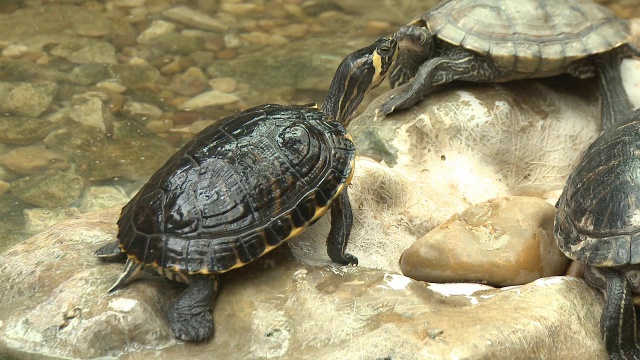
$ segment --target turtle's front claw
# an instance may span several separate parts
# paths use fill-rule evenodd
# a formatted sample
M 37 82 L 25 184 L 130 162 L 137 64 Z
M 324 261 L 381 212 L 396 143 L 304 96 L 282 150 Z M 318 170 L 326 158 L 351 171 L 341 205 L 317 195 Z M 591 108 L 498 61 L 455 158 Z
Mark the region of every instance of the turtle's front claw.
M 415 93 L 398 93 L 385 102 L 381 107 L 381 111 L 385 114 L 389 114 L 395 111 L 400 110 L 409 109 L 422 99 L 422 97 Z
M 383 104 L 380 109 L 385 115 L 387 115 L 393 112 L 395 108 L 395 107 L 392 100 L 394 99 L 392 98 Z

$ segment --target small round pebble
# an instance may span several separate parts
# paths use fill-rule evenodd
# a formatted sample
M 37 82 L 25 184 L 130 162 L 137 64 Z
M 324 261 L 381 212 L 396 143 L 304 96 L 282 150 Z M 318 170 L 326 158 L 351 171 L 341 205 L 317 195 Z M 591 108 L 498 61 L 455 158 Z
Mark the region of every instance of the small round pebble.
M 238 87 L 238 83 L 236 79 L 229 77 L 222 77 L 218 78 L 211 79 L 208 83 L 212 90 L 216 90 L 225 93 L 231 93 L 235 91 Z

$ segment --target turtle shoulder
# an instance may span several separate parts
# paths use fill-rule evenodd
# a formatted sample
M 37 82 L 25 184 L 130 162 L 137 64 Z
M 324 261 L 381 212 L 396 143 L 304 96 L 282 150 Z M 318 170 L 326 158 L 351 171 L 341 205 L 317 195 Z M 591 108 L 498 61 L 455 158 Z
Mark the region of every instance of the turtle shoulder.
M 301 106 L 263 105 L 225 119 L 203 130 L 166 162 L 125 207 L 119 222 L 119 242 L 128 255 L 141 262 L 163 268 L 192 273 L 214 273 L 226 271 L 250 262 L 284 241 L 296 236 L 308 225 L 324 214 L 337 194 L 341 191 L 352 175 L 355 149 L 344 127 L 338 123 L 328 123 L 324 114 L 317 109 Z
M 563 71 L 556 71 L 575 61 L 590 55 L 608 51 L 625 43 L 629 35 L 629 24 L 623 19 L 619 18 L 610 10 L 590 0 L 551 0 L 531 1 L 497 0 L 450 0 L 425 13 L 423 17 L 430 31 L 439 38 L 453 45 L 460 46 L 491 58 L 496 64 L 504 69 L 530 73 L 535 72 L 558 73 Z
M 615 266 L 640 263 L 640 122 L 631 122 L 605 132 L 588 148 L 570 176 L 559 202 L 556 217 L 556 237 L 561 250 L 571 258 L 595 266 Z

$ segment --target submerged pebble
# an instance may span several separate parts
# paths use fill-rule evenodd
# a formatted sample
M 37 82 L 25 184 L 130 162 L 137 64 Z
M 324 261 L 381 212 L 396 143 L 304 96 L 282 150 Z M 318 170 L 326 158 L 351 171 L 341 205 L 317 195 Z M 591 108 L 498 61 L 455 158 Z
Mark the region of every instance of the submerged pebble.
M 49 208 L 62 207 L 66 207 L 76 201 L 82 191 L 84 182 L 82 177 L 72 172 L 63 172 L 59 170 L 49 170 L 28 177 L 22 178 L 11 183 L 11 192 L 19 198 L 24 201 L 35 206 Z
M 57 85 L 49 82 L 39 83 L 5 82 L 0 82 L 0 97 L 3 101 L 0 101 L 0 112 L 6 112 L 14 115 L 36 117 L 40 116 L 50 105 L 57 90 Z
M 231 104 L 240 100 L 240 98 L 233 94 L 224 93 L 216 90 L 212 90 L 200 94 L 186 101 L 179 106 L 180 109 L 187 110 L 193 110 L 200 109 L 205 107 L 214 106 L 218 106 L 222 105 Z
M 70 166 L 65 156 L 55 151 L 48 149 L 43 145 L 34 145 L 32 146 L 19 147 L 0 155 L 0 164 L 4 166 L 11 171 L 19 175 L 28 175 L 40 172 L 44 170 L 51 169 L 65 170 Z

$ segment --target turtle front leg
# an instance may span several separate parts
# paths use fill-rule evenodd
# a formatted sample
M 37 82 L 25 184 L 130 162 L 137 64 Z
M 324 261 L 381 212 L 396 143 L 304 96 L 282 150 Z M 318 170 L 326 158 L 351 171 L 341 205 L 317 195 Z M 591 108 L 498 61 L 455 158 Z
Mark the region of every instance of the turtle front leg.
M 327 239 L 327 252 L 332 261 L 344 265 L 358 265 L 358 259 L 354 256 L 345 252 L 353 223 L 352 211 L 347 190 L 347 184 L 344 189 L 333 202 L 331 206 L 331 229 Z
M 601 105 L 601 126 L 602 130 L 612 127 L 622 120 L 627 118 L 627 114 L 633 109 L 633 107 L 623 86 L 620 69 L 622 50 L 618 49 L 606 52 L 597 56 L 595 60 L 596 67 L 598 71 L 598 77 L 597 75 Z
M 407 90 L 397 94 L 382 105 L 381 111 L 387 114 L 399 109 L 407 109 L 413 106 L 425 97 L 433 92 L 436 86 L 445 84 L 456 80 L 460 80 L 478 82 L 490 82 L 500 75 L 497 68 L 490 63 L 487 59 L 465 49 L 442 44 L 446 51 L 440 51 L 440 56 L 429 59 L 425 63 L 421 65 L 411 85 Z
M 623 272 L 608 268 L 589 268 L 587 274 L 587 279 L 593 278 L 593 272 L 600 273 L 600 277 L 604 277 L 605 284 L 604 288 L 605 292 L 605 305 L 600 324 L 603 338 L 610 359 L 640 359 L 640 344 L 637 337 L 636 317 L 631 285 Z
M 189 286 L 170 307 L 168 311 L 168 318 L 171 330 L 175 337 L 180 340 L 192 342 L 200 342 L 210 340 L 214 335 L 214 329 L 212 311 L 217 296 L 219 291 L 219 282 L 217 276 L 213 275 L 191 275 Z

